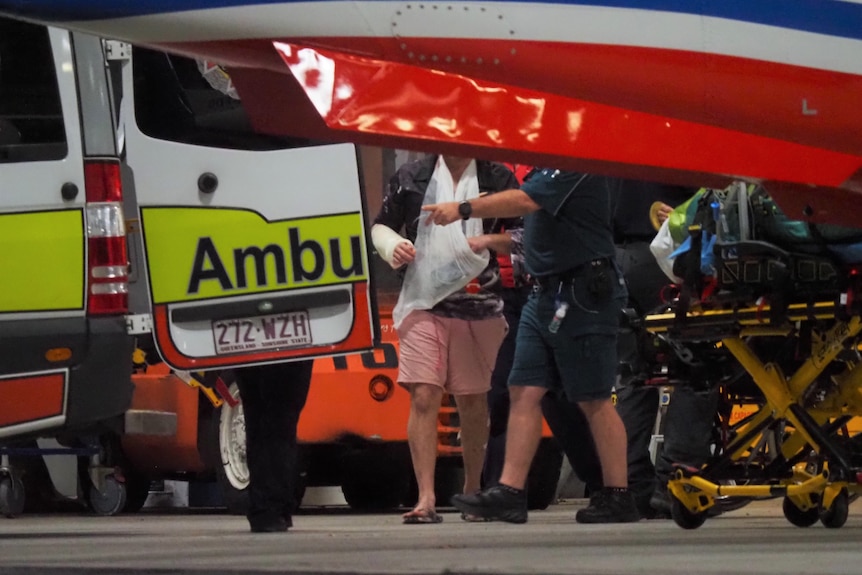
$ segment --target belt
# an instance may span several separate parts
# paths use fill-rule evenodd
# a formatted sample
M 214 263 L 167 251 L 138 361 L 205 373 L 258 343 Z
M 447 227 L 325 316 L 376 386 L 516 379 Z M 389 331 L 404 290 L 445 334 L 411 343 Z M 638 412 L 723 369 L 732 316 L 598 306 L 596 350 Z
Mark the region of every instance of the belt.
M 611 260 L 608 258 L 598 258 L 574 267 L 557 274 L 552 274 L 541 276 L 535 276 L 532 278 L 535 286 L 542 290 L 557 286 L 561 284 L 567 284 L 574 283 L 576 277 L 587 268 L 597 269 L 603 269 L 611 267 Z
M 655 236 L 630 236 L 616 239 L 614 243 L 618 246 L 623 246 L 631 244 L 642 243 L 651 243 Z

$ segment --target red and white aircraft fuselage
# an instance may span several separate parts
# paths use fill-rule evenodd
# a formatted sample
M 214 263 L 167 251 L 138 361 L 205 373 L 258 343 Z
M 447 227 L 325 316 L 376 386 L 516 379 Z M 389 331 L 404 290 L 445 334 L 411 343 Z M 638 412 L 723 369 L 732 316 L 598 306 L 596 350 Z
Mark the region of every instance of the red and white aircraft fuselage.
M 594 0 L 451 2 L 341 1 L 164 0 L 142 3 L 0 0 L 0 11 L 223 63 L 228 67 L 258 131 L 300 134 L 410 147 L 692 183 L 736 177 L 766 182 L 781 199 L 802 199 L 812 217 L 848 221 L 846 205 L 862 190 L 862 8 L 860 0 Z

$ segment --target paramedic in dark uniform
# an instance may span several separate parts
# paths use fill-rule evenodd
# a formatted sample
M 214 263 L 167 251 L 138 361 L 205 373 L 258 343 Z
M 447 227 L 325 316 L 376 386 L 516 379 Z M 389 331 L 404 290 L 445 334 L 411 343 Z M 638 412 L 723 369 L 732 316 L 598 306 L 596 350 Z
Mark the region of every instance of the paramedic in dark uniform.
M 512 237 L 511 254 L 498 254 L 504 306 L 503 310 L 509 329 L 499 350 L 491 381 L 491 389 L 488 394 L 489 414 L 489 435 L 482 475 L 482 487 L 490 487 L 498 482 L 502 472 L 505 454 L 505 441 L 510 404 L 507 382 L 513 363 L 515 347 L 521 313 L 531 290 L 529 276 L 525 271 L 523 241 L 523 227 L 505 231 Z M 568 459 L 575 474 L 584 485 L 587 493 L 595 492 L 602 487 L 601 469 L 586 419 L 577 405 L 550 392 L 542 399 L 542 413 L 555 439 L 555 445 L 545 452 L 541 451 L 536 455 L 561 464 L 561 455 L 551 451 L 561 448 Z M 515 174 L 519 182 L 524 183 L 536 170 L 523 165 L 506 164 Z M 534 462 L 532 472 L 543 473 L 549 461 Z
M 300 414 L 306 402 L 312 375 L 313 359 L 239 368 L 234 370 L 244 412 L 247 459 L 249 471 L 249 506 L 247 516 L 251 531 L 257 533 L 286 532 L 292 525 L 292 515 L 297 505 L 295 496 L 299 474 L 297 458 L 297 426 Z
M 474 494 L 456 495 L 451 501 L 461 512 L 514 523 L 527 522 L 526 478 L 541 435 L 542 423 L 541 400 L 549 390 L 562 389 L 569 400 L 578 404 L 588 420 L 602 467 L 604 487 L 591 495 L 589 506 L 576 512 L 576 521 L 586 523 L 636 522 L 640 518 L 627 484 L 625 428 L 610 399 L 618 368 L 616 347 L 620 312 L 626 300 L 625 286 L 615 262 L 611 220 L 611 203 L 618 179 L 550 169 L 545 169 L 531 177 L 520 190 L 509 190 L 462 203 L 452 202 L 423 207 L 430 214 L 426 222 L 445 225 L 466 216 L 483 217 L 525 216 L 524 245 L 527 269 L 538 285 L 522 311 L 513 367 L 509 379 L 511 402 L 504 467 L 499 484 Z
M 642 351 L 637 330 L 622 326 L 619 337 L 620 377 L 616 390 L 618 411 L 625 425 L 627 434 L 628 482 L 642 517 L 650 519 L 670 517 L 665 485 L 672 472 L 672 464 L 676 462 L 699 466 L 704 462 L 717 404 L 715 393 L 702 393 L 686 386 L 675 388 L 664 419 L 664 441 L 654 467 L 650 457 L 649 448 L 659 408 L 659 386 L 643 385 L 649 376 L 649 364 Z M 650 250 L 650 244 L 658 228 L 667 218 L 674 207 L 689 199 L 697 189 L 632 180 L 623 180 L 614 207 L 613 228 L 617 259 L 627 283 L 630 307 L 640 319 L 661 305 L 661 292 L 671 282 L 659 266 Z

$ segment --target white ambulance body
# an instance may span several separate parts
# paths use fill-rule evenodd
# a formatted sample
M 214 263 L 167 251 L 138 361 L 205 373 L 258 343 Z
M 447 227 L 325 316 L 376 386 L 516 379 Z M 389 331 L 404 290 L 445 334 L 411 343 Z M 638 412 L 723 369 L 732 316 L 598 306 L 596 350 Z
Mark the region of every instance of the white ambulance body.
M 254 135 L 222 69 L 77 33 L 0 18 L 0 398 L 0 493 L 15 493 L 21 486 L 5 455 L 21 440 L 49 439 L 81 454 L 90 454 L 93 468 L 110 469 L 113 463 L 98 439 L 102 430 L 122 432 L 132 393 L 132 353 L 135 347 L 155 347 L 166 363 L 178 370 L 197 371 L 369 350 L 374 338 L 365 220 L 356 151 L 352 145 L 322 145 Z M 164 425 L 155 414 L 134 420 L 139 427 Z M 15 507 L 16 502 L 0 496 L 0 512 Z M 105 481 L 93 481 L 104 492 Z

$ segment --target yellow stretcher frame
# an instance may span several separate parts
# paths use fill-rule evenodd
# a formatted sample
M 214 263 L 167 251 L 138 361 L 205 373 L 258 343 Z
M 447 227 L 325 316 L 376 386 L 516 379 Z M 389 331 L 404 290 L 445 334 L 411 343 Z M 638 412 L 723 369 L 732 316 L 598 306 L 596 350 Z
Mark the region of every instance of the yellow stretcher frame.
M 673 519 L 682 527 L 692 529 L 702 525 L 717 497 L 748 497 L 755 498 L 784 496 L 784 512 L 789 521 L 799 526 L 808 526 L 819 520 L 828 527 L 841 527 L 846 520 L 850 493 L 862 493 L 857 472 L 852 472 L 846 461 L 825 462 L 814 473 L 799 461 L 803 450 L 832 455 L 828 437 L 821 431 L 825 425 L 840 418 L 862 415 L 862 360 L 854 365 L 845 361 L 847 370 L 831 379 L 835 385 L 813 407 L 803 408 L 802 396 L 809 387 L 862 330 L 862 319 L 858 314 L 845 319 L 835 319 L 841 310 L 836 301 L 789 305 L 780 325 L 770 324 L 771 310 L 768 305 L 731 309 L 691 310 L 682 319 L 675 313 L 656 314 L 645 317 L 644 326 L 652 334 L 665 334 L 672 339 L 675 332 L 699 332 L 701 342 L 712 330 L 723 347 L 727 349 L 750 375 L 764 397 L 763 405 L 736 430 L 739 440 L 731 443 L 725 455 L 735 462 L 745 456 L 769 422 L 782 420 L 790 426 L 789 433 L 781 442 L 780 453 L 787 462 L 796 461 L 786 477 L 766 484 L 724 485 L 716 483 L 700 475 L 700 470 L 678 469 L 667 485 L 673 501 Z M 762 362 L 745 341 L 749 338 L 772 336 L 793 336 L 800 321 L 833 320 L 833 325 L 822 332 L 812 346 L 810 357 L 788 378 L 778 365 Z

